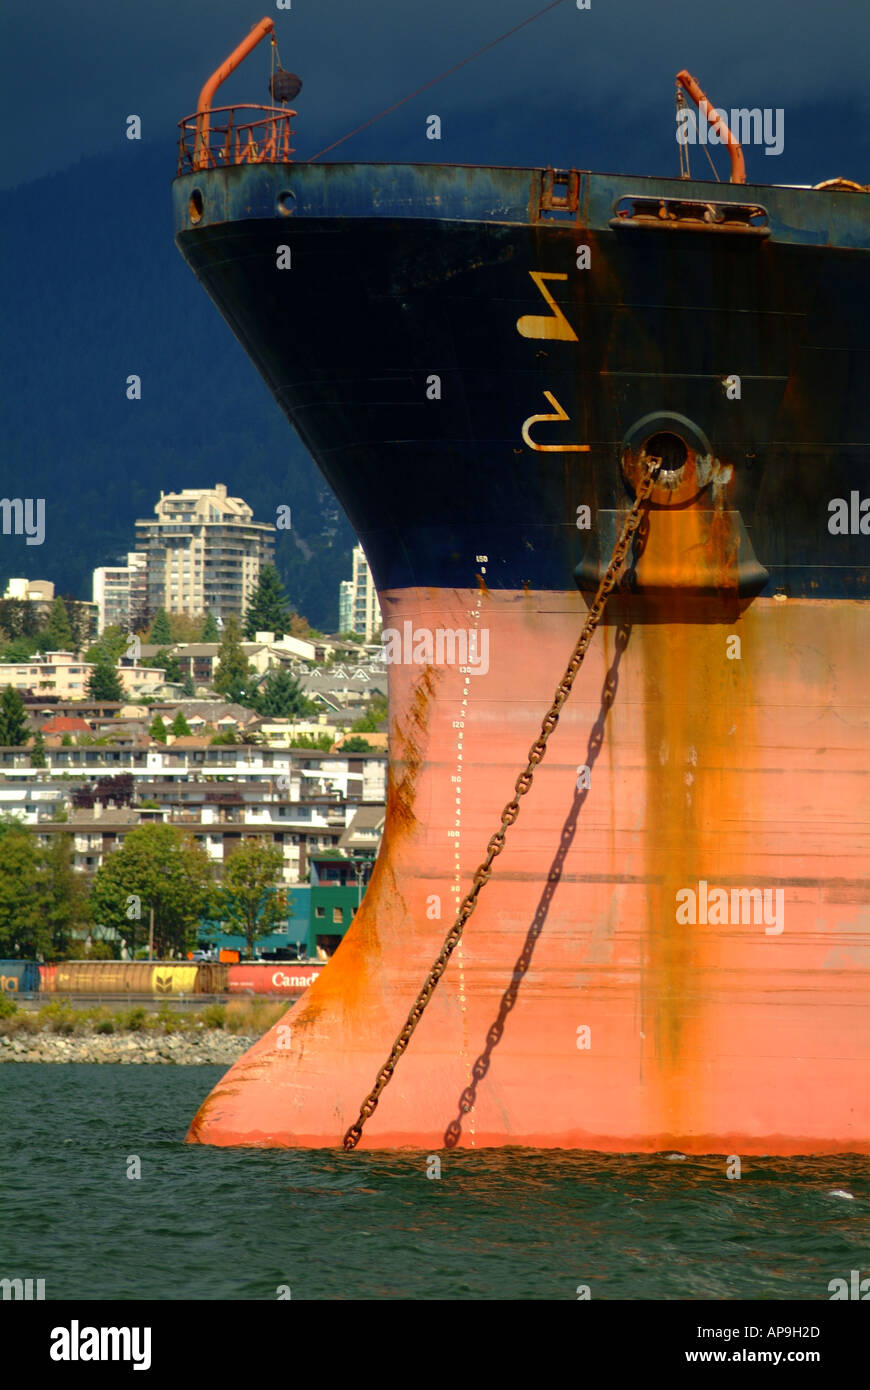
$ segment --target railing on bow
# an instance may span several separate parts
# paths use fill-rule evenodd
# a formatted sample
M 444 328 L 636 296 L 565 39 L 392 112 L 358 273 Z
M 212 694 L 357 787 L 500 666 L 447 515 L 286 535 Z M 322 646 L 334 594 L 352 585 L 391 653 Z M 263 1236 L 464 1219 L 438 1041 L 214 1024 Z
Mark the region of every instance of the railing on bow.
M 205 169 L 252 163 L 290 162 L 295 151 L 289 140 L 294 133 L 290 126 L 290 118 L 296 116 L 297 111 L 285 107 L 245 105 L 214 108 L 189 116 L 178 124 L 180 129 L 178 175 Z M 254 113 L 262 113 L 253 118 Z

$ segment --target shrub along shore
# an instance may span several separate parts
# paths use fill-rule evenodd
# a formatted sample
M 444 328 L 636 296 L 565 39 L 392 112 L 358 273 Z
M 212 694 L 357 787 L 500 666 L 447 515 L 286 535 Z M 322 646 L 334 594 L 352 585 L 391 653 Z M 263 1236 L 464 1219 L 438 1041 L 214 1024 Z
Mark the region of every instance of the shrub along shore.
M 230 1064 L 286 1013 L 287 1005 L 257 1000 L 208 1005 L 200 1011 L 186 1013 L 170 1010 L 165 1004 L 152 1011 L 141 1005 L 112 1010 L 104 1006 L 73 1008 L 67 1001 L 54 1000 L 37 1009 L 25 1009 L 7 998 L 0 998 L 0 1062 L 170 1064 Z

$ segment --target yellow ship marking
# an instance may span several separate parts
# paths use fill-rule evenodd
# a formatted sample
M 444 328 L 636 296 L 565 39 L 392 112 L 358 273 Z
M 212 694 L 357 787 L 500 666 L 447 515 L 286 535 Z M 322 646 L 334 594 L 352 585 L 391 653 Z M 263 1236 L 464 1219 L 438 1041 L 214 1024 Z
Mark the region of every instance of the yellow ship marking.
M 517 330 L 523 337 L 540 339 L 578 341 L 578 337 L 560 308 L 543 282 L 547 280 L 567 281 L 567 273 L 529 271 L 530 276 L 553 312 L 551 316 L 545 315 L 523 315 L 517 321 Z
M 522 427 L 522 438 L 529 448 L 536 451 L 557 452 L 577 451 L 588 452 L 591 447 L 587 444 L 543 444 L 534 442 L 529 435 L 530 427 L 535 423 L 541 421 L 566 421 L 571 419 L 551 392 L 545 390 L 543 394 L 551 405 L 555 407 L 556 413 L 552 414 L 545 413 L 532 415 L 525 420 Z

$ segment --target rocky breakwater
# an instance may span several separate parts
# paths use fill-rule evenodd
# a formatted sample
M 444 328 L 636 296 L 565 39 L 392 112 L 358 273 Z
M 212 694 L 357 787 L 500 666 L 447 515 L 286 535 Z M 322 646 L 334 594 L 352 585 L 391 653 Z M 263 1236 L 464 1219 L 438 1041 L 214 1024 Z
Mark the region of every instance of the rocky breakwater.
M 256 1041 L 255 1037 L 232 1034 L 219 1029 L 155 1035 L 147 1032 L 118 1034 L 89 1033 L 66 1036 L 48 1031 L 0 1036 L 0 1063 L 99 1063 L 193 1065 L 199 1064 L 230 1065 Z

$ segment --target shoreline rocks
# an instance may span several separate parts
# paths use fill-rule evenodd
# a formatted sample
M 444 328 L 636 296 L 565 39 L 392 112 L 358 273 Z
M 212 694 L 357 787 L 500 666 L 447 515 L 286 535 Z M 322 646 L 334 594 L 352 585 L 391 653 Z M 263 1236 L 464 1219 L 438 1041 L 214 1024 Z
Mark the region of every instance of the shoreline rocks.
M 192 1065 L 201 1064 L 230 1065 L 256 1041 L 256 1037 L 231 1034 L 217 1028 L 198 1032 L 157 1034 L 147 1031 L 136 1033 L 63 1035 L 46 1031 L 33 1034 L 18 1033 L 0 1036 L 0 1063 L 97 1063 Z

